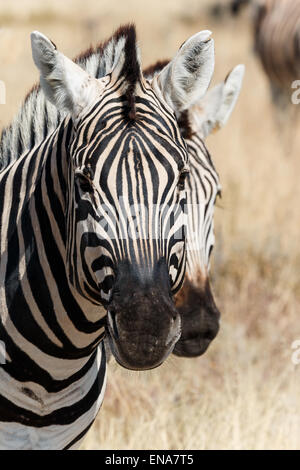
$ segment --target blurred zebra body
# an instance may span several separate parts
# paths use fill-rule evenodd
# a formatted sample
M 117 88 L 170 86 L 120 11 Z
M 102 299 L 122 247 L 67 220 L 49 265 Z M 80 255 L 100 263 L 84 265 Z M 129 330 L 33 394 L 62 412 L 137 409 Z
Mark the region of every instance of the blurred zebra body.
M 232 6 L 235 13 L 237 13 L 242 5 L 250 4 L 252 9 L 255 51 L 259 58 L 265 73 L 269 80 L 273 103 L 284 110 L 292 101 L 293 90 L 292 85 L 296 80 L 300 80 L 300 0 L 233 0 Z
M 45 101 L 39 86 L 33 89 L 13 123 L 2 133 L 0 150 L 2 170 L 0 174 L 1 236 L 1 312 L 0 339 L 6 346 L 6 362 L 0 369 L 0 448 L 49 449 L 73 448 L 77 446 L 91 425 L 103 400 L 106 378 L 106 361 L 103 341 L 105 328 L 115 356 L 124 367 L 143 369 L 157 366 L 172 349 L 179 335 L 180 319 L 170 299 L 170 292 L 176 293 L 183 281 L 185 266 L 183 219 L 178 209 L 184 200 L 182 170 L 186 173 L 187 151 L 174 116 L 177 107 L 190 105 L 188 101 L 206 92 L 213 69 L 213 44 L 206 31 L 193 36 L 150 86 L 141 75 L 137 53 L 134 27 L 123 27 L 97 51 L 97 57 L 87 54 L 79 58 L 89 74 L 59 53 L 53 43 L 39 33 L 32 33 L 33 59 L 40 70 L 42 87 L 56 107 Z M 95 206 L 106 185 L 111 218 L 117 209 L 112 194 L 125 191 L 120 180 L 115 162 L 118 158 L 125 163 L 127 185 L 143 169 L 146 177 L 142 184 L 144 198 L 157 194 L 175 206 L 175 218 L 164 238 L 145 243 L 138 238 L 137 242 L 108 237 L 98 222 L 108 216 L 102 204 Z M 142 308 L 153 315 L 152 321 L 137 318 L 137 328 L 148 328 L 147 341 L 128 343 L 128 354 L 126 350 L 127 321 L 111 311 L 121 309 L 131 316 L 139 312 L 141 295 L 144 303 Z M 177 79 L 178 69 L 188 80 L 188 89 L 181 88 L 181 82 L 172 83 L 170 75 Z M 126 167 L 131 156 L 144 159 L 137 165 Z M 152 344 L 153 335 L 157 347 L 163 346 L 157 354 Z M 122 149 L 128 135 L 128 145 L 125 156 Z M 159 207 L 167 201 L 155 197 Z M 195 70 L 203 68 L 204 79 Z M 162 223 L 159 219 L 158 230 L 161 237 Z M 136 134 L 139 148 L 133 146 Z M 131 317 L 129 337 L 133 336 Z M 137 330 L 137 337 L 143 338 L 142 331 Z M 145 356 L 140 359 L 138 347 Z M 131 303 L 124 304 L 127 295 Z M 163 320 L 162 333 L 158 331 Z M 154 177 L 158 170 L 161 178 Z M 144 217 L 139 226 L 143 229 Z M 153 302 L 158 302 L 153 312 Z M 94 160 L 89 158 L 93 150 Z
M 270 83 L 273 101 L 278 106 L 283 107 L 292 103 L 291 96 L 293 92 L 292 85 L 294 81 L 300 79 L 300 0 L 287 0 L 283 1 L 277 0 L 266 0 L 256 5 L 254 22 L 255 38 L 255 49 L 259 57 L 265 72 L 269 79 Z

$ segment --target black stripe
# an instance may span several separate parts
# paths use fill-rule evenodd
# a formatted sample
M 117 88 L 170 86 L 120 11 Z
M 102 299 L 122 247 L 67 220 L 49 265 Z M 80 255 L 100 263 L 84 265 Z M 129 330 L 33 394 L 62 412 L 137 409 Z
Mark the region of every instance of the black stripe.
M 0 395 L 0 414 L 2 422 L 17 422 L 21 424 L 36 427 L 42 427 L 54 425 L 64 425 L 71 424 L 90 410 L 97 400 L 102 390 L 105 376 L 106 366 L 105 352 L 102 355 L 99 371 L 91 388 L 83 398 L 74 404 L 60 408 L 46 415 L 42 416 L 20 407 L 16 405 L 6 398 Z M 102 352 L 104 349 L 102 346 Z M 72 383 L 76 383 L 74 380 Z

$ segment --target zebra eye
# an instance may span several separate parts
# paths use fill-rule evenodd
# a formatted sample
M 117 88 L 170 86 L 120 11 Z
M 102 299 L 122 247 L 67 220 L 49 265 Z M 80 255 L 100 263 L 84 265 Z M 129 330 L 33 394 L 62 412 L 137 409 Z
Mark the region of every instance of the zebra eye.
M 189 171 L 185 169 L 181 171 L 179 176 L 178 185 L 179 190 L 184 190 L 185 188 L 185 182 L 186 178 L 189 173 Z
M 83 192 L 89 192 L 89 193 L 93 192 L 93 189 L 92 182 L 88 177 L 83 175 L 84 174 L 77 174 L 76 177 L 76 181 L 77 181 L 80 188 Z

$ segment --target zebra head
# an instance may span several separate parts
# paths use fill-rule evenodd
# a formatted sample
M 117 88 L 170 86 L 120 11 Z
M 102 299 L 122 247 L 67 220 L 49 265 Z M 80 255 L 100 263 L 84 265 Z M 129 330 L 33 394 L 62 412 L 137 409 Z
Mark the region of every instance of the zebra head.
M 65 110 L 70 116 L 66 118 L 68 171 L 66 225 L 66 263 L 70 283 L 86 299 L 108 309 L 107 331 L 112 351 L 118 363 L 129 369 L 149 369 L 160 365 L 172 350 L 181 333 L 180 317 L 171 298 L 181 287 L 185 271 L 185 220 L 184 209 L 185 199 L 184 180 L 188 171 L 188 157 L 186 144 L 180 133 L 176 115 L 196 103 L 207 90 L 214 69 L 214 50 L 209 31 L 200 32 L 183 44 L 174 58 L 150 84 L 142 74 L 134 27 L 128 26 L 119 29 L 105 45 L 102 77 L 98 79 L 94 78 L 58 51 L 53 43 L 39 32 L 32 33 L 33 60 L 40 71 L 41 85 L 46 96 L 57 108 Z
M 190 161 L 190 173 L 187 183 L 188 220 L 187 229 L 187 269 L 183 287 L 176 297 L 176 306 L 181 315 L 182 323 L 182 332 L 180 340 L 175 344 L 174 354 L 189 357 L 198 356 L 204 353 L 219 331 L 219 321 L 220 313 L 214 301 L 209 282 L 209 260 L 214 244 L 213 221 L 215 201 L 221 190 L 219 178 L 204 142 L 206 138 L 211 132 L 220 128 L 226 123 L 236 103 L 240 90 L 244 73 L 244 65 L 238 65 L 227 77 L 225 81 L 214 87 L 202 98 L 200 102 L 189 109 L 183 129 L 183 133 L 189 131 L 190 135 L 187 135 L 187 143 Z

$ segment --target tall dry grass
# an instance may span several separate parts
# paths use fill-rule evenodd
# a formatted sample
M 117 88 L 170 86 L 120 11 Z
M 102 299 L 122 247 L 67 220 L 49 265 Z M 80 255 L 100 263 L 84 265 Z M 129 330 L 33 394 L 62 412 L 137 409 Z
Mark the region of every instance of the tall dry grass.
M 200 29 L 212 29 L 216 45 L 216 65 L 215 82 L 222 79 L 233 66 L 241 62 L 246 63 L 246 75 L 240 99 L 229 124 L 223 130 L 209 138 L 208 145 L 221 178 L 224 196 L 216 211 L 216 246 L 213 256 L 212 274 L 216 300 L 222 313 L 221 331 L 206 354 L 201 358 L 189 360 L 172 357 L 159 369 L 145 373 L 129 373 L 110 363 L 107 391 L 102 409 L 82 448 L 150 449 L 300 449 L 300 366 L 293 365 L 291 343 L 300 337 L 299 309 L 300 305 L 300 190 L 299 125 L 295 120 L 286 122 L 286 129 L 283 133 L 276 124 L 269 96 L 268 84 L 252 51 L 251 35 L 247 15 L 237 22 L 229 18 L 218 23 L 207 15 L 206 8 L 212 2 L 188 0 L 145 1 L 129 0 L 125 2 L 86 0 L 83 7 L 80 0 L 66 1 L 0 0 L 0 78 L 7 84 L 7 106 L 0 106 L 0 126 L 9 122 L 26 91 L 37 77 L 31 58 L 29 35 L 31 30 L 38 29 L 50 36 L 65 53 L 71 56 L 108 35 L 122 22 L 132 20 L 137 23 L 144 66 L 154 60 L 172 55 L 186 38 Z

